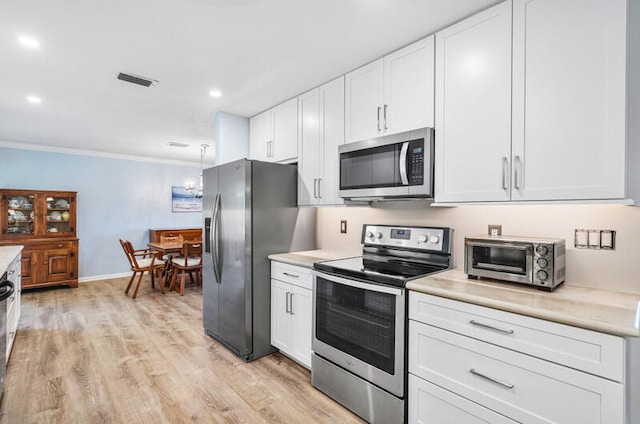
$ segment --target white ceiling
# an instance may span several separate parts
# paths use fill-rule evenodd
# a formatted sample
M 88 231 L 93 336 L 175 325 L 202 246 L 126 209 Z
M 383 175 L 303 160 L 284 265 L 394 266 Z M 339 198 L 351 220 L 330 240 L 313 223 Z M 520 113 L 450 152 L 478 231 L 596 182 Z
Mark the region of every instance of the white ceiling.
M 249 117 L 498 2 L 493 0 L 94 0 L 0 0 L 0 144 L 26 143 L 35 148 L 49 146 L 184 161 L 199 162 L 201 143 L 213 145 L 215 112 L 222 111 Z M 116 80 L 118 72 L 132 73 L 160 81 L 155 87 L 147 88 Z M 27 49 L 16 40 L 19 35 L 29 35 L 41 41 L 39 49 Z M 31 104 L 25 100 L 30 94 L 42 97 L 42 104 Z M 183 149 L 167 146 L 170 141 L 186 143 L 191 146 Z M 224 95 L 216 100 L 207 93 L 216 87 Z M 206 162 L 213 163 L 213 155 L 207 152 Z

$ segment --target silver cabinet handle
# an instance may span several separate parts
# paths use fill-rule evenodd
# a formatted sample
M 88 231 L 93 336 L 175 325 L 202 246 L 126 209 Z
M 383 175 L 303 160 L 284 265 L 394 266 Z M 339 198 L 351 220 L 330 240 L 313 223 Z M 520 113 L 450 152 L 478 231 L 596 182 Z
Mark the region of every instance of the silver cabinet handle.
M 266 157 L 269 158 L 270 156 L 270 141 L 267 141 L 266 144 Z
M 321 186 L 322 178 L 318 178 L 318 198 L 321 199 L 322 199 L 322 195 Z
M 313 186 L 313 197 L 315 198 L 319 197 L 317 195 L 317 179 L 314 179 Z
M 473 325 L 489 329 L 503 333 L 508 334 L 513 334 L 515 330 L 508 329 L 504 329 L 486 324 L 472 320 L 468 322 Z
M 285 272 L 283 272 L 283 274 L 290 277 L 299 278 L 299 275 L 292 274 Z
M 386 130 L 388 129 L 387 124 L 387 112 L 388 106 L 389 105 L 385 104 L 383 106 L 383 113 L 384 129 Z
M 286 292 L 286 300 L 285 305 L 286 313 L 290 313 L 289 300 L 290 292 Z
M 377 131 L 379 132 L 381 131 L 380 122 L 380 113 L 382 108 L 381 107 L 377 107 Z
M 471 368 L 469 371 L 472 374 L 492 382 L 500 385 L 509 389 L 513 389 L 514 388 L 514 384 L 506 383 L 488 376 Z
M 519 155 L 514 156 L 514 169 L 515 167 L 514 174 L 514 186 L 516 190 L 520 190 L 520 174 L 522 166 L 522 161 Z
M 506 191 L 507 189 L 507 185 L 508 165 L 508 161 L 507 157 L 502 156 L 502 189 Z
M 271 158 L 274 158 L 275 152 L 274 154 L 275 148 L 275 144 L 274 140 L 271 140 Z
M 294 294 L 292 291 L 290 294 L 289 300 L 290 298 L 290 313 L 291 315 L 295 315 L 295 313 L 293 311 L 293 306 L 294 308 L 293 301 Z

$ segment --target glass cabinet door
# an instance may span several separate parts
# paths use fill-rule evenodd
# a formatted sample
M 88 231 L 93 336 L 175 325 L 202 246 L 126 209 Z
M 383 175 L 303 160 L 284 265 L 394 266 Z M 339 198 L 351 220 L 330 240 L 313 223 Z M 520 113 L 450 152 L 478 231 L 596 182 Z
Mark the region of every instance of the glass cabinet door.
M 76 218 L 71 215 L 72 211 L 71 204 L 74 199 L 70 196 L 49 196 L 46 199 L 47 212 L 46 210 L 47 233 L 51 235 L 57 233 L 66 233 L 73 232 L 73 220 Z
M 7 232 L 7 236 L 16 235 L 34 235 L 34 195 L 28 195 L 24 196 L 15 194 L 6 196 L 8 214 L 7 219 L 8 223 Z

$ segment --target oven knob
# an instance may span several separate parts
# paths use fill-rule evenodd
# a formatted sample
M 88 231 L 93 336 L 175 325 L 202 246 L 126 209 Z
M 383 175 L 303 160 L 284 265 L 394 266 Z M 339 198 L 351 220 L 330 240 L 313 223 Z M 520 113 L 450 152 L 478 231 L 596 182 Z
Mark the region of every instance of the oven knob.
M 369 238 L 373 238 L 373 233 L 371 231 L 367 231 L 366 233 L 366 237 Z
M 549 251 L 548 247 L 544 245 L 537 245 L 535 249 L 536 253 L 537 253 L 542 256 L 546 255 Z
M 420 240 L 418 241 L 423 243 L 427 241 L 427 236 L 423 235 L 420 235 L 418 239 L 418 240 Z
M 379 238 L 378 239 L 382 238 L 382 234 L 380 232 L 376 232 L 375 234 L 375 238 Z
M 439 242 L 440 240 L 439 236 L 435 235 L 431 235 L 429 238 L 429 242 L 433 244 L 435 244 Z
M 547 272 L 543 270 L 539 270 L 536 274 L 537 278 L 542 281 L 546 280 L 548 278 L 548 274 Z
M 548 260 L 544 258 L 538 258 L 536 262 L 539 267 L 543 268 L 547 267 L 548 263 Z

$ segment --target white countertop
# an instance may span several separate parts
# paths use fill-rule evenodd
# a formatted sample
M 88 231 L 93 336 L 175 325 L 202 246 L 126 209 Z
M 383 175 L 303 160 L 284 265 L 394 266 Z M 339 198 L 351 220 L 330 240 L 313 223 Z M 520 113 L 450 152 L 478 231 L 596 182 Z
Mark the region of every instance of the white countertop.
M 564 283 L 551 292 L 542 291 L 533 287 L 512 283 L 506 283 L 493 280 L 469 280 L 462 270 L 450 270 L 408 282 L 407 289 L 506 311 L 615 335 L 640 337 L 640 296 L 631 294 L 575 286 Z
M 15 257 L 19 255 L 23 248 L 22 244 L 17 246 L 0 246 L 0 276 L 6 272 L 10 264 L 15 258 Z
M 352 255 L 325 250 L 311 250 L 307 251 L 302 251 L 269 255 L 268 259 L 293 265 L 309 268 L 313 268 L 313 263 L 330 260 L 339 259 L 356 256 L 358 255 Z

